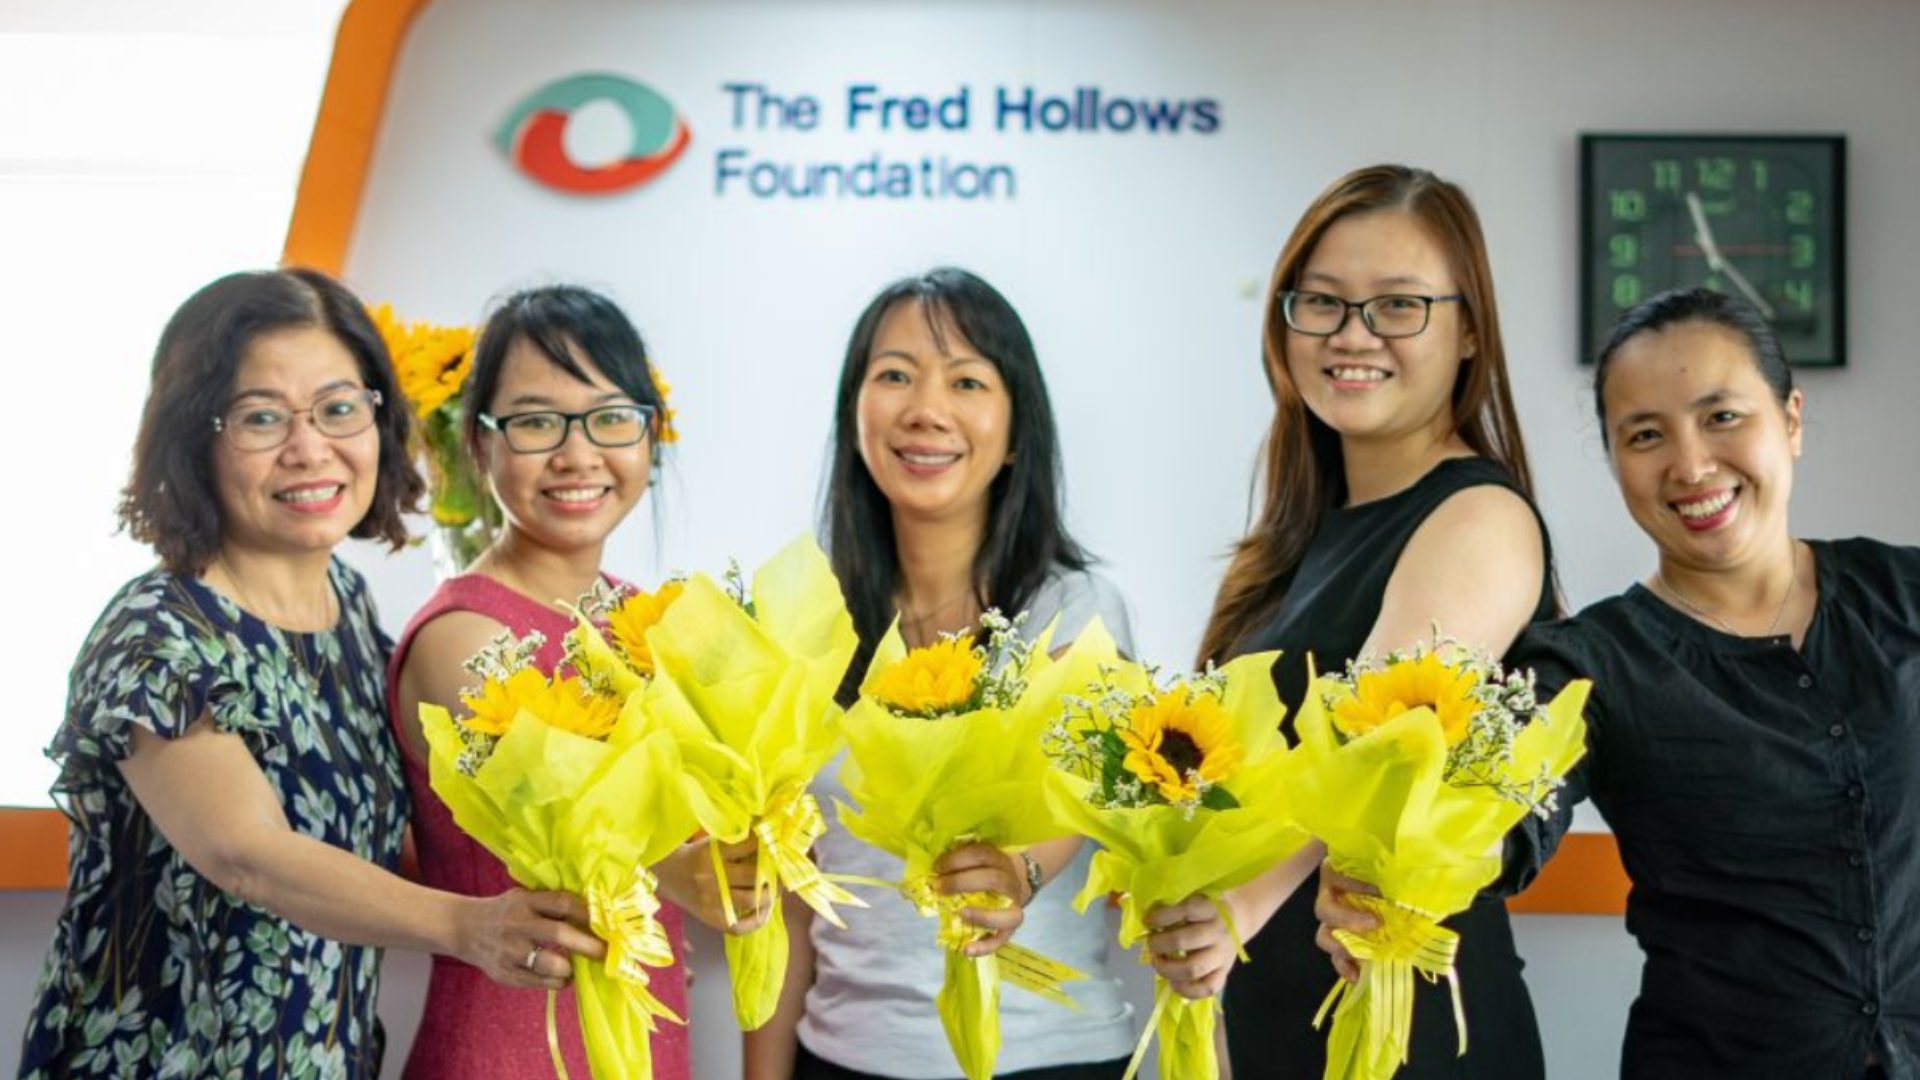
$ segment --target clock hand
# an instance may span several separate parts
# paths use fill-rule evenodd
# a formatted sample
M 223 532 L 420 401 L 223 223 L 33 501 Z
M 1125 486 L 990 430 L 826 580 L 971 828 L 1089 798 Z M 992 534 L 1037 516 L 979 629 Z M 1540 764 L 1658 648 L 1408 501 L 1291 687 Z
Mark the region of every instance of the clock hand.
M 1759 293 L 1742 273 L 1721 252 L 1713 235 L 1702 203 L 1697 193 L 1688 191 L 1685 198 L 1694 226 L 1695 238 L 1705 256 L 1709 269 L 1727 276 L 1763 316 L 1770 321 L 1776 319 L 1776 311 Z

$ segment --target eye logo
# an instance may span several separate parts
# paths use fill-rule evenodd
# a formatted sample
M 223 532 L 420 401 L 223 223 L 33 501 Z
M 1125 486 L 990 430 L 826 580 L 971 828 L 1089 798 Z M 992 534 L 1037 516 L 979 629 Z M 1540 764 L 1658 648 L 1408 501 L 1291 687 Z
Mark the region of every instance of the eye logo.
M 494 134 L 494 142 L 521 171 L 546 187 L 577 194 L 607 194 L 626 190 L 657 177 L 677 160 L 690 142 L 690 130 L 669 101 L 648 86 L 614 75 L 576 75 L 553 82 L 529 95 L 510 112 Z M 624 157 L 599 167 L 582 167 L 567 154 L 564 133 L 574 111 L 588 103 L 608 99 L 624 112 L 631 128 L 631 142 Z

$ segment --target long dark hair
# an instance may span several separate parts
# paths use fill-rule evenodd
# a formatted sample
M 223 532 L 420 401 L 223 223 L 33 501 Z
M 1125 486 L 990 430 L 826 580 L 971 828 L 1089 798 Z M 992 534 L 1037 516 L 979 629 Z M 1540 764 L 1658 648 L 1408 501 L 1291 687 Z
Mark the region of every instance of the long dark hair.
M 1346 500 L 1344 461 L 1339 435 L 1310 412 L 1289 374 L 1285 350 L 1289 333 L 1276 298 L 1297 286 L 1300 274 L 1329 228 L 1343 218 L 1386 209 L 1407 214 L 1420 223 L 1447 254 L 1466 323 L 1478 346 L 1471 360 L 1462 364 L 1452 395 L 1454 430 L 1475 452 L 1501 464 L 1530 498 L 1533 487 L 1510 390 L 1489 262 L 1478 215 L 1463 190 L 1427 171 L 1396 164 L 1359 169 L 1335 181 L 1306 211 L 1281 251 L 1272 278 L 1263 336 L 1265 370 L 1277 408 L 1263 451 L 1264 502 L 1251 533 L 1238 543 L 1218 593 L 1200 649 L 1200 661 L 1225 659 L 1245 636 L 1270 617 L 1327 511 Z
M 330 333 L 353 356 L 364 386 L 382 395 L 374 423 L 380 439 L 375 491 L 368 513 L 351 529 L 351 537 L 381 540 L 397 551 L 409 538 L 402 515 L 415 509 L 425 486 L 409 458 L 410 411 L 399 391 L 387 349 L 360 300 L 333 278 L 309 268 L 231 273 L 199 289 L 173 314 L 161 335 L 152 362 L 150 388 L 134 444 L 130 474 L 117 510 L 122 527 L 135 539 L 152 546 L 166 570 L 185 577 L 200 574 L 220 550 L 224 519 L 213 479 L 214 418 L 230 407 L 234 381 L 248 350 L 262 335 L 309 327 Z
M 987 528 L 974 560 L 975 599 L 980 608 L 996 607 L 1010 615 L 1025 609 L 1055 569 L 1085 570 L 1091 558 L 1068 534 L 1064 520 L 1059 442 L 1050 401 L 1030 334 L 1012 305 L 988 283 L 963 269 L 940 268 L 887 285 L 860 315 L 848 345 L 839 382 L 822 516 L 832 564 L 845 593 L 861 644 L 841 689 L 843 696 L 862 682 L 874 648 L 893 620 L 901 574 L 890 503 L 875 483 L 860 453 L 856 408 L 876 336 L 884 316 L 899 304 L 913 304 L 944 349 L 944 330 L 949 325 L 996 367 L 1012 404 L 1008 462 L 990 486 Z

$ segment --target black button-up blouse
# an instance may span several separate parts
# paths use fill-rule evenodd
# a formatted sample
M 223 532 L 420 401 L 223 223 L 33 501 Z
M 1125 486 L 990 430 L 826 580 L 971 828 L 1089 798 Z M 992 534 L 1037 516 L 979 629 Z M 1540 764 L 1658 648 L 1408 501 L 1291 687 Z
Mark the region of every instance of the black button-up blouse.
M 1800 650 L 1786 637 L 1742 639 L 1702 625 L 1638 585 L 1565 621 L 1530 629 L 1510 656 L 1517 665 L 1536 669 L 1544 696 L 1577 675 L 1595 680 L 1588 712 L 1590 755 L 1571 778 L 1555 820 L 1530 823 L 1509 842 L 1509 884 L 1528 881 L 1557 844 L 1578 798 L 1591 797 L 1615 833 L 1632 884 L 1626 924 L 1646 954 L 1641 990 L 1628 1021 L 1622 1071 L 1627 1078 L 1716 1077 L 1859 1080 L 1872 1054 L 1894 1080 L 1920 1077 L 1920 549 L 1854 540 L 1812 543 L 1820 596 Z

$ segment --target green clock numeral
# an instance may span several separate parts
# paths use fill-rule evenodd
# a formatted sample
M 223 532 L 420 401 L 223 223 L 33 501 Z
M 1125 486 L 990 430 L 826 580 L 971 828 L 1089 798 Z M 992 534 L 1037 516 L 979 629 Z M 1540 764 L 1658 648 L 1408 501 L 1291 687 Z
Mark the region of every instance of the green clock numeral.
M 1789 304 L 1801 312 L 1811 312 L 1814 307 L 1814 283 L 1812 279 L 1790 279 L 1782 282 L 1782 292 Z
M 1750 162 L 1752 188 L 1757 192 L 1765 192 L 1769 186 L 1769 166 L 1765 160 L 1755 159 Z
M 1645 220 L 1647 215 L 1647 202 L 1643 192 L 1636 188 L 1624 188 L 1609 191 L 1609 200 L 1611 216 L 1615 221 L 1628 222 L 1637 222 Z
M 1737 161 L 1728 157 L 1696 158 L 1696 176 L 1700 187 L 1712 190 L 1728 191 L 1733 188 L 1738 171 Z
M 1639 260 L 1639 241 L 1636 236 L 1626 233 L 1615 233 L 1609 239 L 1610 267 L 1621 269 L 1633 267 Z
M 1788 192 L 1786 208 L 1786 219 L 1790 224 L 1801 225 L 1813 225 L 1815 201 L 1813 192 L 1806 189 L 1792 189 Z
M 1640 302 L 1643 296 L 1643 284 L 1639 275 L 1627 274 L 1616 275 L 1613 282 L 1612 297 L 1616 307 L 1623 310 L 1632 307 Z
M 1789 265 L 1796 269 L 1807 269 L 1815 266 L 1816 246 L 1814 237 L 1807 234 L 1795 234 L 1790 237 L 1789 252 Z
M 1656 191 L 1664 191 L 1681 192 L 1683 185 L 1682 163 L 1676 159 L 1657 159 L 1651 163 L 1653 178 L 1653 184 Z

